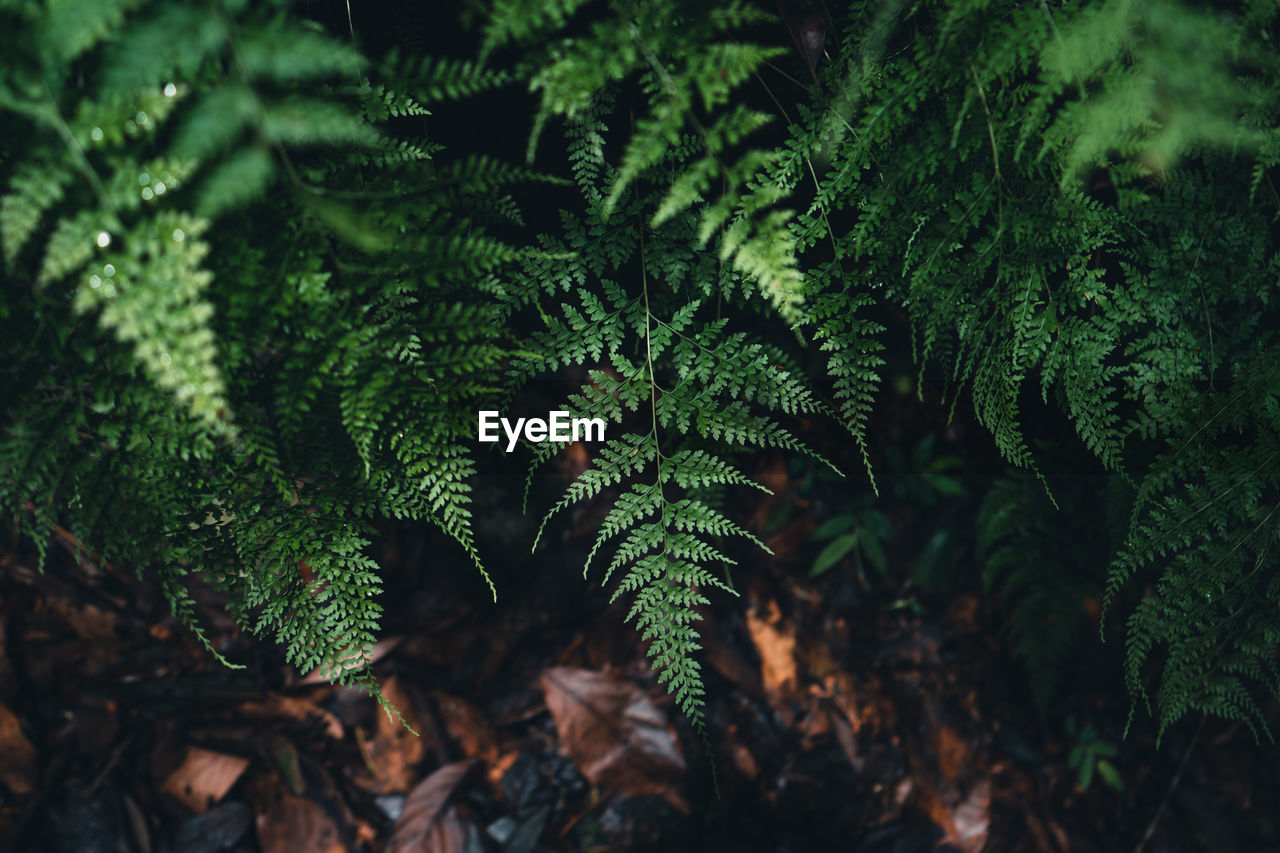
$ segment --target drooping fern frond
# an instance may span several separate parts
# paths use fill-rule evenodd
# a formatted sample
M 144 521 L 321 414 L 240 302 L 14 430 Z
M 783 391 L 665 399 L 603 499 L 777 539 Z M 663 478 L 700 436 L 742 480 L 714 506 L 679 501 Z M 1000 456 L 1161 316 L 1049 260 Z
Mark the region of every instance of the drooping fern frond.
M 831 294 L 824 318 L 878 294 L 907 311 L 922 386 L 927 364 L 937 367 L 953 400 L 964 390 L 1004 458 L 1053 482 L 1054 472 L 1032 453 L 1022 418 L 1030 387 L 1071 422 L 1080 441 L 1104 466 L 1154 494 L 1195 492 L 1218 508 L 1229 502 L 1202 492 L 1205 471 L 1230 472 L 1264 457 L 1275 414 L 1256 397 L 1238 440 L 1184 468 L 1173 451 L 1203 427 L 1208 400 L 1249 374 L 1250 365 L 1273 361 L 1274 285 L 1278 260 L 1273 227 L 1280 196 L 1268 199 L 1280 106 L 1276 91 L 1280 63 L 1272 47 L 1279 8 L 1261 3 L 1233 16 L 1178 1 L 991 5 L 977 1 L 902 7 L 894 14 L 856 3 L 834 11 L 820 93 L 796 109 L 786 143 L 761 184 L 795 194 L 810 186 L 812 199 L 792 225 L 819 294 Z M 1213 579 L 1235 589 L 1243 553 L 1258 553 L 1255 510 L 1238 509 L 1221 517 L 1187 507 L 1186 533 L 1143 514 L 1134 531 L 1149 531 L 1123 551 L 1113 575 L 1113 596 L 1125 578 L 1141 573 L 1164 579 L 1131 622 L 1129 676 L 1135 691 L 1158 647 L 1170 651 L 1159 697 L 1163 727 L 1190 707 L 1241 716 L 1252 712 L 1239 691 L 1247 656 L 1226 651 L 1237 642 L 1260 655 L 1276 648 L 1270 628 L 1235 632 L 1229 610 L 1188 604 Z M 1235 605 L 1264 601 L 1261 587 L 1249 585 Z
M 612 597 L 632 596 L 628 619 L 637 625 L 659 678 L 695 727 L 703 727 L 705 702 L 696 625 L 709 587 L 734 592 L 716 570 L 735 563 L 725 539 L 745 539 L 763 548 L 763 543 L 707 499 L 720 487 L 760 486 L 740 471 L 725 455 L 736 449 L 779 447 L 823 460 L 778 419 L 829 412 L 780 351 L 710 315 L 703 299 L 734 291 L 732 273 L 719 267 L 713 256 L 691 250 L 698 214 L 686 210 L 652 229 L 642 217 L 643 205 L 665 190 L 660 187 L 621 212 L 606 213 L 593 178 L 608 180 L 611 169 L 598 153 L 588 153 L 592 167 L 579 174 L 588 211 L 585 221 L 566 213 L 564 243 L 545 243 L 553 251 L 529 259 L 515 289 L 516 305 L 539 305 L 544 328 L 532 334 L 511 366 L 511 379 L 518 386 L 536 375 L 575 365 L 588 367 L 590 380 L 564 406 L 575 417 L 598 418 L 628 431 L 593 448 L 593 461 L 543 518 L 537 539 L 541 540 L 554 513 L 580 501 L 602 499 L 610 502 L 587 556 L 584 574 L 601 554 L 613 549 L 602 583 L 618 580 Z M 590 132 L 570 126 L 570 157 L 581 163 L 578 146 L 592 146 Z M 539 462 L 556 451 L 551 441 L 537 448 Z M 567 299 L 555 309 L 540 308 L 547 297 Z M 632 276 L 629 288 L 613 277 Z
M 385 63 L 425 105 L 450 100 L 457 100 L 506 85 L 511 81 L 512 75 L 504 69 L 490 68 L 479 62 L 438 57 L 424 57 L 416 61 L 400 59 L 394 50 Z M 401 108 L 401 112 L 392 114 L 417 114 Z M 400 94 L 401 99 L 409 96 Z
M 1280 621 L 1276 616 L 1280 585 L 1276 547 L 1280 532 L 1280 417 L 1280 375 L 1271 356 L 1249 366 L 1232 387 L 1195 401 L 1196 427 L 1164 455 L 1141 484 L 1129 535 L 1112 566 L 1106 601 L 1112 601 L 1131 577 L 1156 568 L 1160 576 L 1155 594 L 1142 600 L 1129 618 L 1125 676 L 1133 693 L 1149 703 L 1145 671 L 1158 647 L 1165 649 L 1156 695 L 1160 733 L 1190 710 L 1246 721 L 1256 732 L 1267 729 L 1264 715 L 1253 691 L 1260 686 L 1273 694 L 1280 692 L 1280 679 L 1274 651 L 1280 641 Z M 1260 349 L 1274 353 L 1274 339 Z
M 858 311 L 873 303 L 870 293 L 851 292 L 846 289 L 837 293 L 821 292 L 810 300 L 809 314 L 816 328 L 815 335 L 823 352 L 829 354 L 825 372 L 832 381 L 841 421 L 849 428 L 857 445 L 873 489 L 878 494 L 872 469 L 866 432 L 876 393 L 880 383 L 880 369 L 885 363 L 879 353 L 884 348 L 879 336 L 886 330 L 880 324 L 858 316 Z

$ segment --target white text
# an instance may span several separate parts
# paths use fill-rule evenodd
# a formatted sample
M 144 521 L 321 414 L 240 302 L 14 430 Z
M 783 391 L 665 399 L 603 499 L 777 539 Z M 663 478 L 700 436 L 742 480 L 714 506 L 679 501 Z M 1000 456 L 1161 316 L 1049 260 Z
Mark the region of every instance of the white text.
M 511 453 L 517 444 L 522 432 L 526 440 L 533 443 L 549 442 L 604 441 L 605 421 L 600 418 L 572 418 L 568 411 L 551 411 L 547 420 L 539 418 L 517 419 L 513 423 L 495 411 L 479 411 L 478 440 L 482 442 L 496 442 L 500 440 L 498 431 L 499 425 L 507 439 L 506 452 Z

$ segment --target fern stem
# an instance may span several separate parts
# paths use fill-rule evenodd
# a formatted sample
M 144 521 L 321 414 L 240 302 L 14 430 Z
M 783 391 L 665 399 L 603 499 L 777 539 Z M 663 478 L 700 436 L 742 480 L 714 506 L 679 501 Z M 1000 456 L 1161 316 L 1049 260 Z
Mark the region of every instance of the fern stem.
M 113 221 L 111 226 L 119 227 L 116 208 L 96 171 L 85 153 L 83 148 L 70 129 L 60 111 L 48 83 L 44 82 L 44 90 L 48 100 L 48 111 L 41 110 L 37 112 L 50 120 L 59 136 L 71 153 L 77 168 L 89 183 L 101 205 Z
M 1202 716 L 1196 731 L 1186 749 L 1180 762 L 1179 766 L 1164 795 L 1157 811 L 1148 825 L 1142 837 L 1134 849 L 1132 853 L 1142 853 L 1150 840 L 1168 808 L 1171 798 L 1181 779 L 1188 763 L 1189 759 L 1197 744 L 1205 727 L 1207 716 Z

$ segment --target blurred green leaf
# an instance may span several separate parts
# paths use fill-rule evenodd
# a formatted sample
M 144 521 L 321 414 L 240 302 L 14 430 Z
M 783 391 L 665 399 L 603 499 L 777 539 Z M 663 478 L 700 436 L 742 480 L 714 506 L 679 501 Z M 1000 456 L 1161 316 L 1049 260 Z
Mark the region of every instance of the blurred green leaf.
M 1104 760 L 1097 761 L 1097 772 L 1105 784 L 1118 792 L 1123 791 L 1124 787 L 1123 780 L 1118 771 L 1111 762 Z
M 1090 760 L 1084 760 L 1082 759 L 1080 763 L 1079 774 L 1078 778 L 1079 786 L 1082 790 L 1088 790 L 1091 784 L 1095 767 L 1095 763 Z
M 948 565 L 948 559 L 953 531 L 949 528 L 944 528 L 933 533 L 915 560 L 913 576 L 916 582 L 925 590 L 935 590 L 941 587 L 945 581 L 943 573 Z
M 822 541 L 854 528 L 855 520 L 852 515 L 843 515 L 829 519 L 817 528 L 812 537 L 813 541 Z
M 923 439 L 913 450 L 911 458 L 911 468 L 912 472 L 925 470 L 927 464 L 932 453 L 935 439 L 935 435 L 931 434 Z
M 858 543 L 860 534 L 856 531 L 833 540 L 819 555 L 816 559 L 810 573 L 814 577 L 821 575 L 850 553 Z
M 961 484 L 953 478 L 938 474 L 926 472 L 922 475 L 925 483 L 937 492 L 945 495 L 956 496 L 960 496 L 965 494 L 965 490 Z
M 887 559 L 878 537 L 874 535 L 862 536 L 860 541 L 862 553 L 867 560 L 882 576 L 886 574 L 888 569 Z

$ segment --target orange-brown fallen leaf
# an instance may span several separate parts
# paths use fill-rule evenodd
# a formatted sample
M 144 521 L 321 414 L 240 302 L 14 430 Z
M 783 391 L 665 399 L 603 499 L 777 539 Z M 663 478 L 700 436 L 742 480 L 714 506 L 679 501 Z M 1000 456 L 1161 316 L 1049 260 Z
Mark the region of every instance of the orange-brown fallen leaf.
M 190 811 L 196 813 L 203 813 L 220 801 L 239 779 L 249 765 L 249 759 L 240 756 L 217 752 L 194 746 L 189 746 L 180 765 L 167 776 L 161 787 Z
M 408 791 L 416 777 L 416 766 L 425 757 L 426 747 L 422 738 L 409 731 L 398 721 L 390 719 L 379 708 L 373 735 L 366 742 L 366 761 L 372 772 L 355 776 L 355 782 L 374 794 L 401 793 Z M 423 731 L 417 712 L 408 694 L 400 684 L 398 678 L 392 674 L 382 682 L 383 695 L 395 706 L 416 731 Z
M 25 795 L 33 792 L 35 785 L 37 769 L 37 754 L 35 749 L 22 731 L 19 720 L 7 706 L 0 704 L 0 782 L 11 792 L 18 795 Z
M 444 694 L 437 694 L 435 699 L 446 733 L 459 747 L 464 755 L 482 759 L 490 764 L 498 760 L 499 748 L 497 736 L 487 717 L 480 708 L 463 698 Z
M 818 638 L 812 638 L 802 644 L 799 656 L 803 662 L 803 668 L 809 678 L 819 680 L 826 680 L 840 671 L 840 667 L 829 645 Z
M 731 723 L 727 732 L 726 743 L 733 765 L 738 772 L 747 779 L 752 780 L 756 779 L 759 774 L 759 767 L 749 748 L 741 742 L 737 725 Z
M 451 796 L 475 765 L 475 761 L 467 760 L 444 765 L 417 784 L 406 798 L 402 812 L 395 824 L 386 853 L 461 853 L 467 846 L 468 836 L 474 833 L 474 829 L 449 802 Z
M 42 604 L 65 624 L 82 640 L 89 644 L 114 644 L 118 639 L 115 631 L 117 619 L 114 613 L 92 604 L 77 604 L 65 599 L 55 598 L 46 598 Z
M 795 627 L 781 616 L 777 602 L 771 600 L 762 608 L 751 608 L 747 614 L 747 624 L 749 632 L 761 658 L 761 677 L 766 691 L 776 696 L 792 694 L 798 684 L 798 673 L 796 659 L 796 640 Z
M 833 733 L 841 749 L 855 770 L 860 772 L 866 759 L 858 749 L 856 737 L 862 726 L 863 721 L 857 705 L 857 698 L 852 675 L 844 671 L 836 671 L 824 676 L 821 685 L 811 684 L 809 688 L 811 709 L 809 719 L 811 731 L 806 731 L 806 743 L 829 731 Z M 818 725 L 818 721 L 826 722 L 826 727 Z
M 965 593 L 956 596 L 948 607 L 947 618 L 960 633 L 976 633 L 980 628 L 981 605 L 977 596 L 971 593 Z
M 627 795 L 660 794 L 686 813 L 689 805 L 675 792 L 674 785 L 685 774 L 685 764 L 674 731 L 663 714 L 637 685 L 604 672 L 566 667 L 553 667 L 543 674 L 541 684 L 564 750 L 589 781 Z

